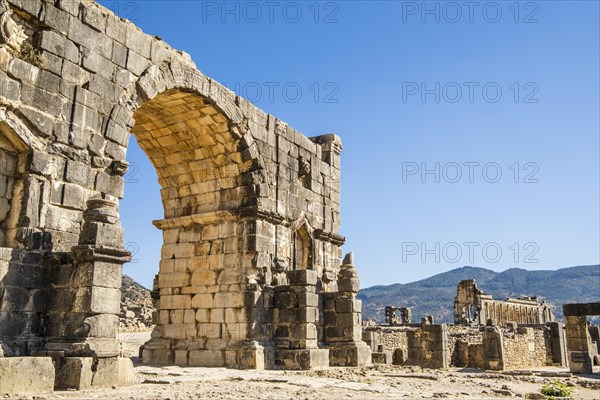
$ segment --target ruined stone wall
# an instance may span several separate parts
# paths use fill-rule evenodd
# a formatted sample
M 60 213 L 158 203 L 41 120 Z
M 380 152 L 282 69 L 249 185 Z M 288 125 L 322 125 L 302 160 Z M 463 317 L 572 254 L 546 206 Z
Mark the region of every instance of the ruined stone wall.
M 374 332 L 376 340 L 375 346 L 382 345 L 384 351 L 393 352 L 400 347 L 409 357 L 409 364 L 425 367 L 439 368 L 441 364 L 436 355 L 443 354 L 446 358 L 446 365 L 457 367 L 515 369 L 554 365 L 564 365 L 560 358 L 560 348 L 555 350 L 554 346 L 564 346 L 564 342 L 556 338 L 550 326 L 538 325 L 506 328 L 465 326 L 461 325 L 446 325 L 445 333 L 440 329 L 441 325 L 410 326 L 374 326 L 365 328 L 363 332 Z M 446 344 L 440 344 L 443 337 Z M 485 329 L 491 330 L 486 336 Z
M 403 349 L 406 355 L 408 350 L 408 340 L 407 333 L 419 329 L 418 327 L 412 326 L 396 326 L 392 327 L 384 326 L 373 326 L 365 329 L 366 332 L 376 332 L 377 341 L 376 345 L 382 345 L 384 351 L 388 351 L 393 353 L 396 349 Z
M 247 347 L 260 359 L 274 334 L 273 289 L 287 283 L 286 272 L 296 270 L 315 270 L 317 294 L 337 292 L 343 239 L 340 235 L 340 138 L 332 133 L 309 139 L 283 122 L 257 108 L 197 70 L 187 53 L 179 52 L 90 0 L 0 0 L 0 163 L 0 245 L 12 249 L 0 268 L 0 321 L 25 321 L 0 332 L 0 342 L 33 337 L 20 351 L 33 354 L 62 352 L 108 357 L 118 354 L 115 337 L 119 311 L 120 266 L 128 260 L 118 213 L 118 201 L 125 195 L 123 174 L 127 171 L 126 150 L 132 133 L 157 171 L 165 217 L 153 225 L 162 230 L 164 240 L 154 293 L 158 311 L 152 341 L 145 347 L 144 358 L 149 362 L 189 365 L 242 365 L 240 348 Z M 21 304 L 35 304 L 35 310 L 23 310 Z M 254 367 L 260 364 L 256 358 L 243 365 Z M 36 273 L 21 274 L 23 267 Z
M 9 340 L 0 341 L 0 355 L 13 356 L 25 355 L 30 347 L 36 347 L 41 338 L 43 320 L 39 317 L 45 309 L 45 299 L 46 281 L 48 277 L 47 270 L 39 267 L 34 259 L 28 259 L 26 254 L 22 251 L 5 248 L 0 248 L 0 274 L 3 278 L 3 284 L 0 288 L 0 335 Z
M 463 360 L 466 356 L 460 354 L 461 351 L 465 352 L 464 348 L 470 345 L 479 344 L 482 342 L 482 334 L 479 327 L 474 327 L 458 325 L 448 325 L 448 342 L 447 347 L 448 365 L 455 366 L 467 366 Z M 467 353 L 466 358 L 468 358 L 468 347 L 466 350 Z
M 538 367 L 552 365 L 552 356 L 550 330 L 543 326 L 537 328 L 529 327 L 520 327 L 515 331 L 503 331 L 504 356 L 505 368 L 510 369 L 516 369 Z
M 467 324 L 484 325 L 489 321 L 496 325 L 504 326 L 510 323 L 527 324 L 541 324 L 554 321 L 553 315 L 550 305 L 544 302 L 538 303 L 536 297 L 527 297 L 516 299 L 508 298 L 505 300 L 494 300 L 491 295 L 485 294 L 482 290 L 477 287 L 475 280 L 464 280 L 459 283 L 454 304 L 454 323 L 463 325 Z

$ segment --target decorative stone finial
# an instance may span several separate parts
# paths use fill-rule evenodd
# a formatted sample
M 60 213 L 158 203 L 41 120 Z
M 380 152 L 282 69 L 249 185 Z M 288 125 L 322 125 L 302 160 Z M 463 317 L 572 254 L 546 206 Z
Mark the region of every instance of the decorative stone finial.
M 79 245 L 89 245 L 122 249 L 124 241 L 124 233 L 119 220 L 118 203 L 107 199 L 91 199 L 87 201 L 87 208 L 84 214 L 84 222 L 79 240 Z
M 105 199 L 91 199 L 87 201 L 87 208 L 84 214 L 84 220 L 87 222 L 99 222 L 113 225 L 119 222 L 118 204 L 113 201 Z
M 351 252 L 344 257 L 343 263 L 338 274 L 338 290 L 341 292 L 346 292 L 357 293 L 359 289 L 359 282 L 358 275 L 355 268 L 354 264 L 354 260 L 353 253 Z
M 354 257 L 353 252 L 350 252 L 346 254 L 343 260 L 343 265 L 350 265 L 354 266 Z

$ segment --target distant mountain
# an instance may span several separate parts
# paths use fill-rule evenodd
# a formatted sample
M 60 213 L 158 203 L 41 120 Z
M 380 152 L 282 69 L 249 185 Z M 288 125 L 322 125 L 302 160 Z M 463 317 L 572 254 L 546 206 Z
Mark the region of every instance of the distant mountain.
M 423 315 L 433 315 L 437 322 L 453 322 L 453 304 L 458 283 L 465 279 L 475 279 L 478 287 L 496 299 L 514 298 L 523 295 L 535 295 L 555 306 L 554 312 L 556 319 L 562 319 L 562 304 L 567 303 L 600 301 L 600 265 L 579 266 L 551 271 L 544 270 L 532 271 L 514 268 L 498 273 L 484 268 L 465 266 L 418 281 L 406 284 L 395 284 L 387 286 L 376 286 L 360 290 L 358 297 L 363 303 L 363 319 L 370 318 L 383 323 L 385 306 L 412 307 L 413 321 L 418 322 Z

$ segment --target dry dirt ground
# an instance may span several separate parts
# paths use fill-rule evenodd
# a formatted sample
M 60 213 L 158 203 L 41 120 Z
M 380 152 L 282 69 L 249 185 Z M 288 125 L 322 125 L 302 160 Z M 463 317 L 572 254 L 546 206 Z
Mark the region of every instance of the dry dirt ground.
M 230 399 L 308 400 L 319 399 L 333 400 L 350 399 L 364 400 L 375 399 L 425 399 L 429 398 L 466 399 L 492 399 L 516 397 L 524 398 L 529 393 L 538 392 L 544 383 L 557 379 L 574 387 L 576 399 L 600 399 L 600 372 L 588 377 L 574 377 L 567 373 L 566 369 L 546 368 L 533 371 L 517 371 L 501 373 L 485 373 L 473 370 L 423 370 L 419 368 L 388 366 L 368 368 L 334 368 L 318 371 L 291 372 L 287 371 L 247 371 L 218 368 L 192 368 L 135 366 L 137 385 L 129 387 L 100 390 L 57 392 L 51 395 L 29 396 L 30 400 L 55 399 L 167 400 Z M 148 339 L 148 333 L 122 334 L 120 338 L 126 349 L 136 354 L 138 345 Z

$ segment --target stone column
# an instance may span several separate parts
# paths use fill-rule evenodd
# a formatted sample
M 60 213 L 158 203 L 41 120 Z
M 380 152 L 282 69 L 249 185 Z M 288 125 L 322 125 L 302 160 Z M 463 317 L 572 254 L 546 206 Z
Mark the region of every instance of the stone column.
M 504 353 L 502 332 L 497 326 L 487 326 L 484 328 L 482 344 L 483 348 L 484 369 L 495 370 L 504 370 Z
M 116 340 L 120 307 L 122 276 L 122 266 L 132 258 L 130 252 L 124 249 L 124 232 L 119 220 L 118 206 L 116 202 L 103 199 L 87 200 L 87 209 L 84 213 L 84 221 L 78 245 L 72 248 L 74 263 L 74 270 L 71 281 L 71 287 L 75 290 L 71 321 L 75 328 L 69 332 L 72 340 L 80 343 L 74 353 L 81 356 L 108 357 L 115 357 L 119 355 L 119 348 Z
M 568 360 L 570 371 L 576 373 L 583 373 L 592 374 L 592 365 L 591 338 L 589 332 L 586 315 L 600 315 L 600 302 L 595 303 L 567 304 L 563 304 L 563 311 L 565 320 L 566 340 L 567 344 Z
M 565 351 L 565 332 L 563 328 L 563 324 L 560 322 L 547 322 L 546 325 L 550 329 L 551 343 L 552 362 L 555 364 L 566 367 L 567 363 Z
M 117 202 L 103 199 L 87 200 L 87 209 L 84 213 L 84 222 L 79 239 L 79 245 L 72 247 L 73 266 L 70 270 L 69 285 L 61 290 L 64 298 L 71 303 L 71 312 L 66 314 L 62 333 L 46 345 L 47 351 L 64 351 L 65 356 L 94 357 L 117 357 L 119 353 L 119 345 L 117 341 L 117 334 L 121 296 L 121 278 L 123 264 L 131 259 L 131 253 L 123 248 L 124 234 L 120 223 Z
M 592 358 L 590 354 L 591 340 L 587 325 L 587 319 L 585 315 L 579 316 L 565 315 L 568 360 L 570 371 L 574 373 L 583 373 L 592 374 Z
M 56 364 L 56 389 L 84 389 L 90 387 L 110 387 L 116 385 L 127 385 L 133 383 L 133 365 L 130 359 L 119 357 L 120 351 L 117 334 L 120 307 L 122 275 L 122 266 L 131 259 L 131 253 L 123 248 L 124 233 L 119 221 L 118 206 L 116 202 L 104 199 L 93 199 L 88 201 L 78 245 L 72 248 L 73 266 L 68 289 L 62 290 L 73 298 L 71 311 L 66 318 L 65 337 L 61 339 L 47 344 L 47 351 L 55 355 L 62 353 Z
M 371 349 L 362 339 L 362 319 L 361 315 L 362 301 L 355 299 L 359 289 L 358 276 L 354 265 L 353 254 L 349 253 L 345 257 L 338 276 L 338 292 L 328 293 L 323 293 L 323 335 L 325 343 L 329 350 L 330 358 L 329 362 L 331 366 L 363 366 L 371 363 Z

